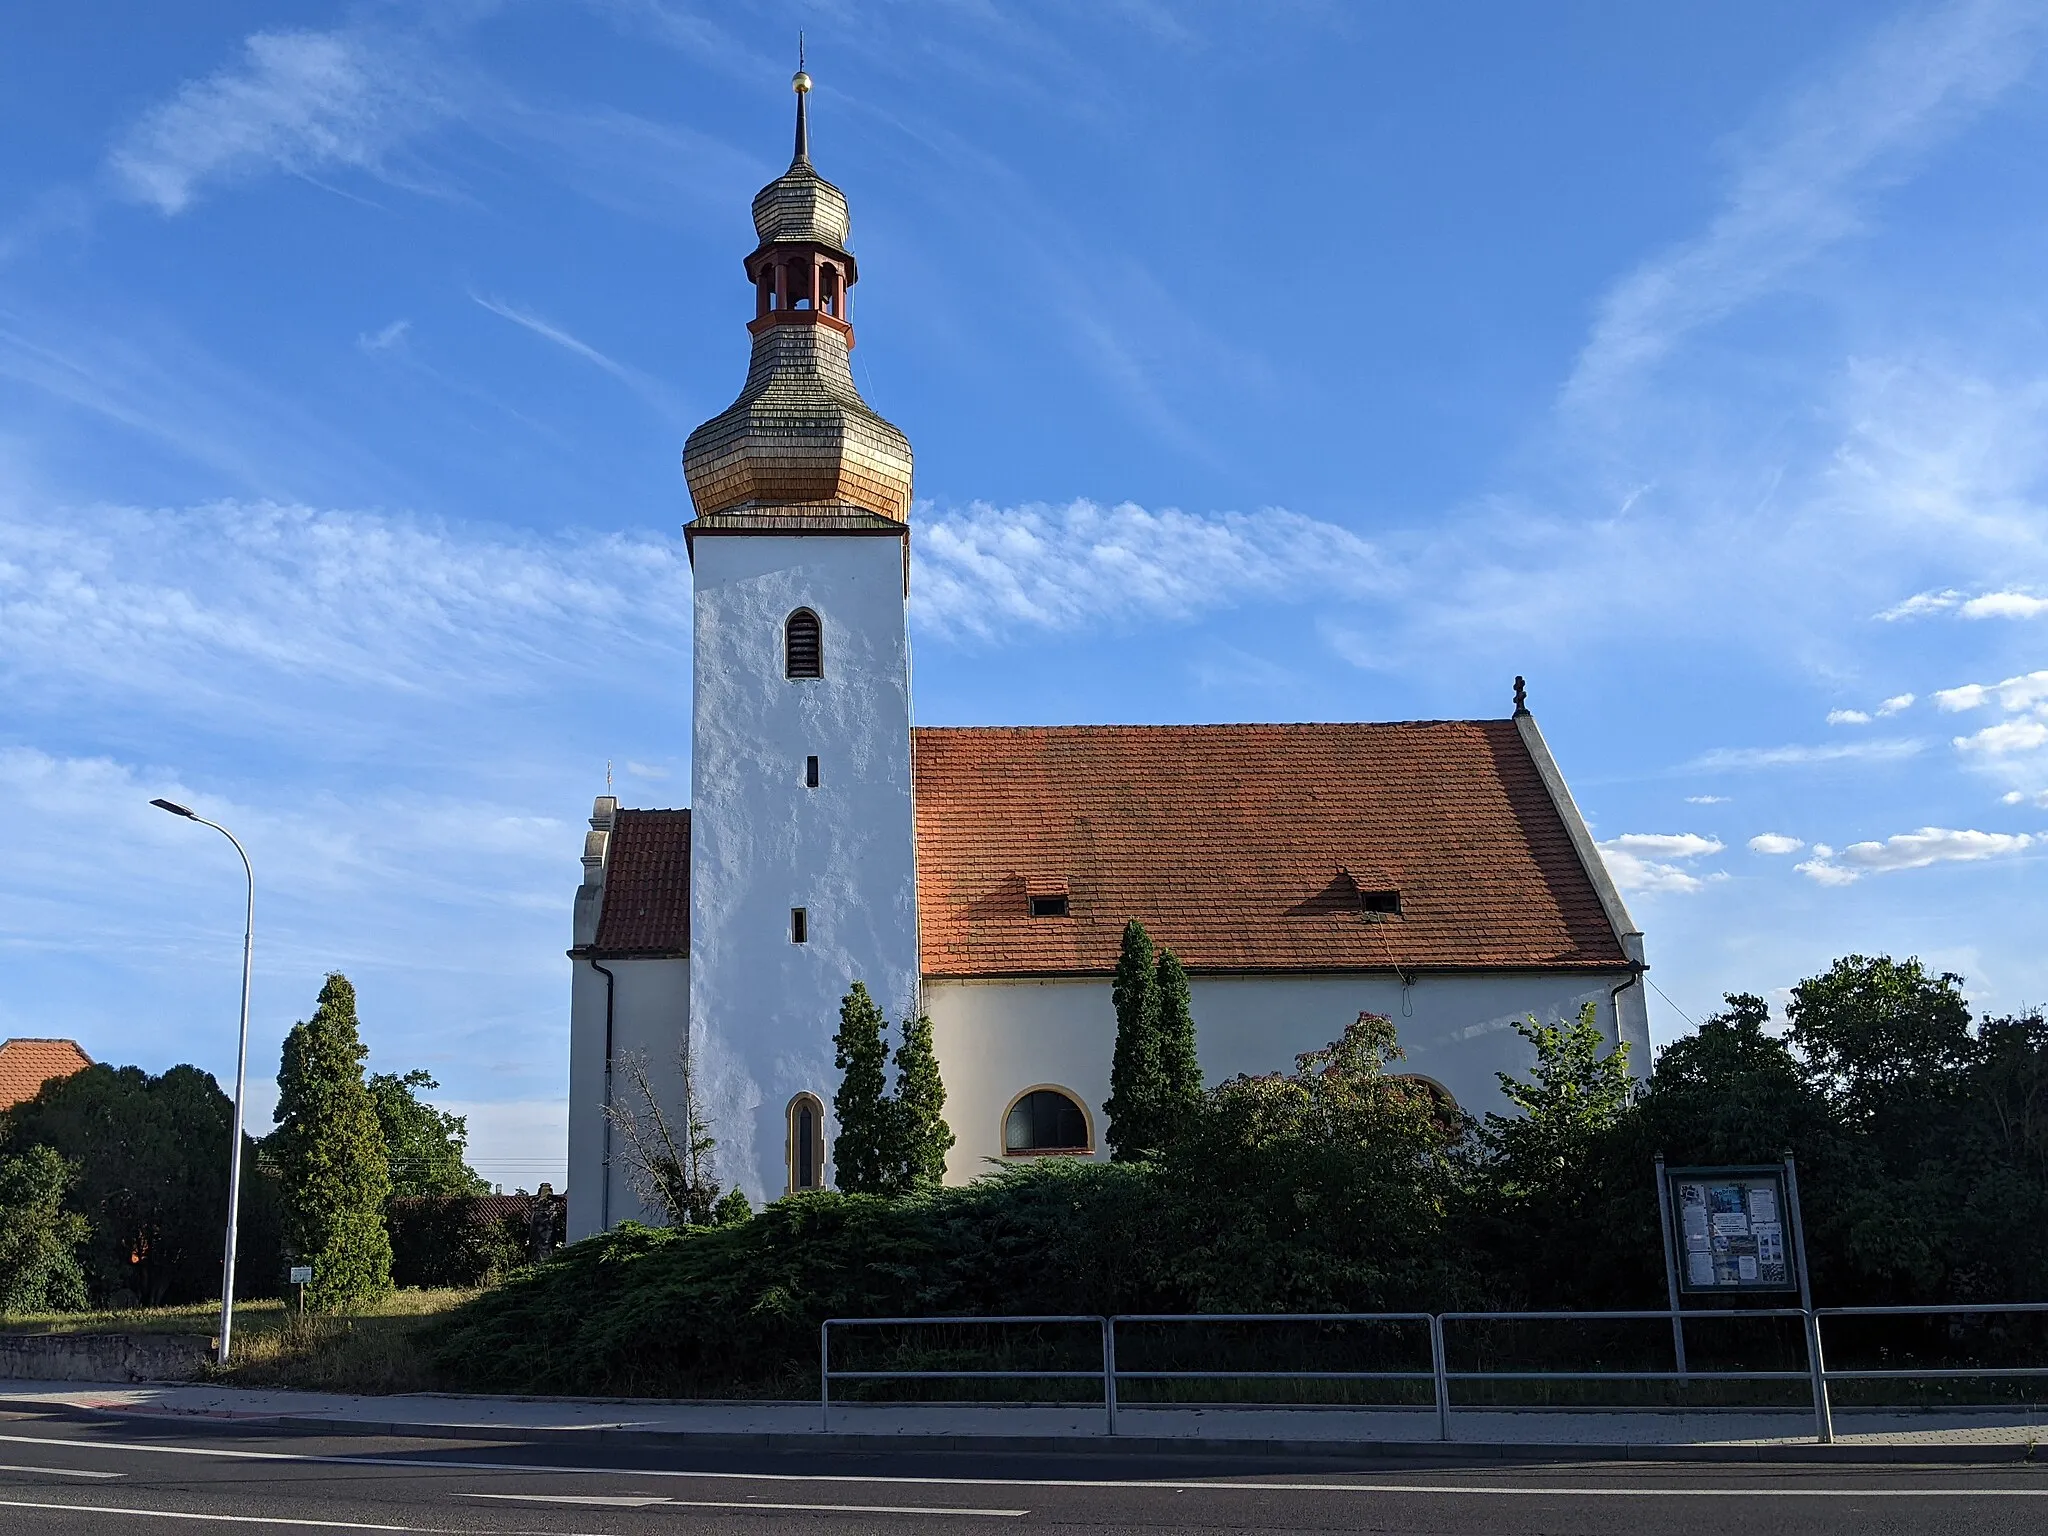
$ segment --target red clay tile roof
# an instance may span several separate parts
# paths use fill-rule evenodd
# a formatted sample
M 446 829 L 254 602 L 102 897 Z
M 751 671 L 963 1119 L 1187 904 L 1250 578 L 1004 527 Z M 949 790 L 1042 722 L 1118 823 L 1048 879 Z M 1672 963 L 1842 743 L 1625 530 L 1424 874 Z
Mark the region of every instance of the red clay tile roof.
M 1374 724 L 919 729 L 915 732 L 916 826 L 923 973 L 931 977 L 1109 974 L 1126 920 L 1135 915 L 1194 972 L 1554 968 L 1619 969 L 1629 964 L 1513 720 Z M 596 951 L 643 955 L 688 953 L 688 811 L 619 811 L 612 835 Z M 1031 918 L 1029 895 L 1068 894 L 1068 918 Z M 1399 892 L 1399 914 L 1361 916 L 1365 892 Z
M 684 810 L 621 810 L 615 813 L 606 859 L 604 896 L 593 950 L 601 956 L 655 956 L 688 955 L 689 944 L 690 811 Z
M 34 1097 L 46 1081 L 68 1076 L 91 1065 L 91 1060 L 74 1041 L 64 1039 L 16 1038 L 0 1043 L 0 1111 Z
M 935 977 L 1110 973 L 1125 921 L 1135 915 L 1193 971 L 1329 971 L 1402 968 L 1626 967 L 1627 960 L 1513 720 L 1374 724 L 918 729 L 915 740 L 917 850 L 923 973 Z M 1031 918 L 1026 891 L 1066 880 L 1070 917 Z M 1399 891 L 1400 914 L 1371 920 L 1360 915 L 1362 891 Z

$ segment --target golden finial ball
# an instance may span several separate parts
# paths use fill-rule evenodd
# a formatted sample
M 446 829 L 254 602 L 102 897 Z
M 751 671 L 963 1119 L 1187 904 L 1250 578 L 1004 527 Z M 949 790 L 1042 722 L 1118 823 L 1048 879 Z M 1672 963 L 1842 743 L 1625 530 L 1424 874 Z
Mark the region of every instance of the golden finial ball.
M 800 70 L 792 78 L 792 89 L 799 94 L 808 93 L 812 88 L 812 80 L 808 73 Z

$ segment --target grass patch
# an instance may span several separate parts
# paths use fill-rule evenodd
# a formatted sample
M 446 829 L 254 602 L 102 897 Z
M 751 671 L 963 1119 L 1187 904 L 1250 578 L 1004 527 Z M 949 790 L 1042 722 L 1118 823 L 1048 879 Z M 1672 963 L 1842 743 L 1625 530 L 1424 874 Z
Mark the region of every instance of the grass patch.
M 481 1294 L 469 1289 L 400 1289 L 365 1309 L 345 1314 L 301 1314 L 276 1298 L 236 1302 L 232 1359 L 226 1368 L 209 1368 L 204 1379 L 230 1385 L 380 1394 L 444 1389 L 451 1384 L 434 1365 L 424 1335 L 448 1313 Z M 0 1319 L 0 1331 L 27 1335 L 164 1334 L 214 1338 L 218 1335 L 219 1303 L 207 1302 L 174 1307 L 118 1309 L 73 1313 L 10 1315 Z
M 116 1333 L 196 1335 L 211 1338 L 217 1335 L 220 1313 L 218 1300 L 179 1306 L 131 1308 L 59 1313 L 7 1314 L 0 1317 L 0 1333 L 51 1335 Z M 276 1330 L 282 1326 L 285 1305 L 276 1298 L 236 1301 L 235 1324 L 238 1338 L 246 1331 Z
M 449 1312 L 480 1294 L 468 1289 L 401 1289 L 365 1309 L 343 1314 L 304 1314 L 284 1309 L 269 1326 L 241 1327 L 239 1307 L 235 1345 L 228 1366 L 208 1371 L 208 1380 L 244 1387 L 279 1387 L 366 1394 L 387 1394 L 448 1389 L 450 1382 L 434 1364 L 425 1336 Z

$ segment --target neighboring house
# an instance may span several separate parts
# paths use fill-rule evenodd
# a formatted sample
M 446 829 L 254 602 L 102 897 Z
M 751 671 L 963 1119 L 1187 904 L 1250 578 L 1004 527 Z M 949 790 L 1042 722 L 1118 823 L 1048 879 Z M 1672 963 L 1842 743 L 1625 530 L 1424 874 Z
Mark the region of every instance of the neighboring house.
M 0 1111 L 35 1097 L 45 1083 L 72 1075 L 94 1064 L 76 1043 L 68 1039 L 18 1038 L 0 1042 Z
M 1007 1158 L 1100 1155 L 1114 1028 L 1109 986 L 1126 920 L 1138 917 L 1188 968 L 1206 1075 L 1282 1070 L 1369 1010 L 1395 1020 L 1412 1069 L 1477 1113 L 1500 1104 L 1496 1073 L 1529 1063 L 1518 1020 L 1567 1018 L 1591 1002 L 1603 1029 L 1648 1064 L 1643 945 L 1517 686 L 1511 718 L 1381 724 L 913 729 L 907 618 L 912 460 L 907 438 L 868 409 L 852 382 L 847 202 L 811 165 L 799 75 L 797 157 L 755 200 L 753 361 L 739 401 L 690 436 L 683 461 L 697 515 L 685 528 L 694 571 L 692 808 L 640 811 L 597 799 L 574 913 L 568 1233 L 573 1239 L 646 1214 L 632 1193 L 608 1105 L 632 1110 L 631 1085 L 644 1074 L 679 1132 L 685 1051 L 725 1178 L 759 1201 L 830 1182 L 836 1011 L 856 978 L 895 1019 L 919 1005 L 931 1016 L 955 1144 L 947 1177 L 962 1181 Z

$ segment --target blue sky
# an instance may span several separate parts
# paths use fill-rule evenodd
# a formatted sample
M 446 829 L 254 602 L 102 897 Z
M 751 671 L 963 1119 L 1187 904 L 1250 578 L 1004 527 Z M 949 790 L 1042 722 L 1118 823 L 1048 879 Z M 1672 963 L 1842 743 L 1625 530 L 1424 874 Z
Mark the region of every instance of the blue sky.
M 2048 10 L 2025 4 L 1382 5 L 453 3 L 161 6 L 107 0 L 18 19 L 0 77 L 0 743 L 0 1034 L 75 1035 L 97 1059 L 231 1071 L 240 875 L 225 842 L 146 807 L 167 793 L 235 826 L 261 877 L 254 1075 L 335 967 L 358 982 L 373 1068 L 433 1070 L 507 1187 L 560 1174 L 569 902 L 587 807 L 611 760 L 626 804 L 687 800 L 689 600 L 681 440 L 736 393 L 746 362 L 748 199 L 787 159 L 795 31 L 809 30 L 816 161 L 850 196 L 861 271 L 856 379 L 918 450 L 913 616 L 919 719 L 933 724 L 1500 716 L 1517 671 L 1648 936 L 1660 1041 L 1737 989 L 1774 993 L 1847 951 L 1913 953 L 1964 974 L 1980 1009 L 2008 1011 L 2048 998 L 2042 919 L 2048 829 Z

